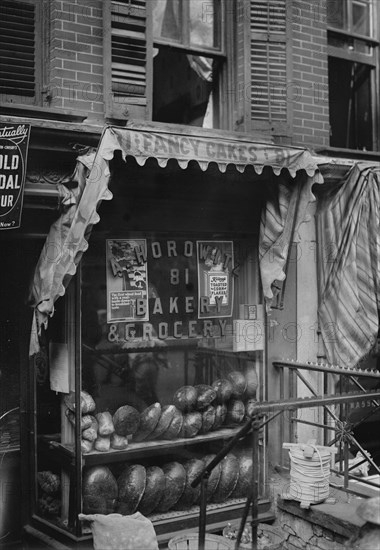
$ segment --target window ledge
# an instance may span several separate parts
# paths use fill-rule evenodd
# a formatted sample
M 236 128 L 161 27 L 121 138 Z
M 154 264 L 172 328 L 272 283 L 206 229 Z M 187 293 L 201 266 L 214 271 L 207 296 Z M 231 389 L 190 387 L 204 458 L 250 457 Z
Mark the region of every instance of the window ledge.
M 74 110 L 60 109 L 13 103 L 9 102 L 0 102 L 1 115 L 7 115 L 24 116 L 32 118 L 41 118 L 51 120 L 59 120 L 71 122 L 83 122 L 88 116 L 88 112 Z

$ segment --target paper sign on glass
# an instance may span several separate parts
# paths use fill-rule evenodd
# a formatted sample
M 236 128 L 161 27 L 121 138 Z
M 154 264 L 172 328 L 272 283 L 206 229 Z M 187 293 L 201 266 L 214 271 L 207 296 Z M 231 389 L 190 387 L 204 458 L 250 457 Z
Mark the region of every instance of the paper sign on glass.
M 106 270 L 107 292 L 107 322 L 140 321 L 149 321 L 148 294 L 147 244 L 145 239 L 110 239 L 106 241 Z

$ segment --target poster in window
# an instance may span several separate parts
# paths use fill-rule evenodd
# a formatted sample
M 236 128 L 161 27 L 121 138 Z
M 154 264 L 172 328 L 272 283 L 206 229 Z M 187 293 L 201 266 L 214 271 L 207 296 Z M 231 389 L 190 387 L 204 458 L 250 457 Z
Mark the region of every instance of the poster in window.
M 149 321 L 148 294 L 147 244 L 145 239 L 108 239 L 106 242 L 106 273 L 107 295 L 107 322 L 142 321 Z
M 30 124 L 7 124 L 0 124 L 0 230 L 13 229 L 19 228 L 21 224 L 21 218 L 26 171 L 26 167 L 30 132 Z
M 199 303 L 198 306 L 198 318 L 211 318 L 228 317 L 232 316 L 234 284 L 233 279 L 233 241 L 197 241 L 198 288 Z

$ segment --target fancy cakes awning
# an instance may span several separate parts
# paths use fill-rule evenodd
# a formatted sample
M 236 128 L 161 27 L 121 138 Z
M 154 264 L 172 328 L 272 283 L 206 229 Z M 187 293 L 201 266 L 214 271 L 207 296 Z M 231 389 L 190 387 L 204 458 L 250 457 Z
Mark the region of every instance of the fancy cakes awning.
M 129 123 L 126 127 L 107 126 L 104 130 L 95 157 L 87 155 L 78 158 L 78 166 L 75 177 L 78 182 L 77 190 L 69 192 L 70 197 L 63 200 L 61 217 L 52 225 L 36 268 L 29 302 L 35 310 L 30 347 L 30 354 L 38 352 L 40 328 L 47 325 L 48 319 L 54 312 L 54 304 L 58 297 L 62 296 L 83 254 L 88 246 L 88 239 L 93 225 L 99 221 L 97 209 L 101 201 L 113 199 L 108 187 L 110 176 L 110 162 L 118 150 L 126 161 L 130 157 L 134 157 L 139 165 L 144 165 L 148 158 L 155 158 L 160 167 L 165 167 L 171 158 L 176 160 L 181 168 L 185 169 L 191 161 L 196 162 L 204 172 L 214 162 L 222 173 L 232 164 L 240 172 L 252 166 L 257 174 L 261 174 L 265 167 L 270 167 L 277 176 L 284 170 L 293 178 L 301 171 L 302 177 L 279 183 L 278 195 L 273 202 L 269 201 L 263 214 L 260 247 L 260 262 L 264 295 L 269 303 L 273 297 L 272 290 L 273 281 L 285 280 L 285 267 L 289 241 L 295 228 L 302 220 L 307 205 L 314 197 L 311 192 L 312 185 L 322 180 L 315 160 L 309 151 L 299 148 L 277 146 L 265 141 L 258 143 L 248 134 L 229 134 L 225 132 L 153 123 Z
M 211 163 L 216 163 L 220 171 L 224 173 L 229 165 L 234 165 L 239 172 L 243 172 L 248 166 L 252 166 L 258 174 L 261 174 L 265 166 L 271 167 L 276 175 L 280 174 L 281 170 L 286 169 L 293 178 L 299 170 L 305 170 L 308 176 L 313 176 L 317 169 L 317 165 L 312 155 L 306 149 L 274 145 L 268 142 L 259 143 L 247 134 L 230 134 L 202 129 L 195 129 L 190 133 L 188 128 L 154 124 L 149 126 L 131 123 L 126 127 L 108 127 L 103 135 L 99 150 L 104 159 L 109 161 L 113 158 L 115 151 L 120 151 L 125 159 L 128 155 L 134 157 L 139 165 L 143 166 L 148 158 L 154 158 L 162 169 L 166 167 L 169 159 L 175 159 L 181 168 L 186 169 L 190 161 L 196 161 L 204 172 Z M 187 130 L 181 132 L 178 128 Z

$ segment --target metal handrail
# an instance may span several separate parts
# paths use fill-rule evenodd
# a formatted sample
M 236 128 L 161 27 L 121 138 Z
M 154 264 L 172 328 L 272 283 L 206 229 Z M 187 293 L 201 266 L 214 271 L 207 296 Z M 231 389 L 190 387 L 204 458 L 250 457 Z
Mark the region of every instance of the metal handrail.
M 329 441 L 328 445 L 333 445 L 339 441 L 343 445 L 344 475 L 344 483 L 341 488 L 348 492 L 354 492 L 348 486 L 351 479 L 359 479 L 349 474 L 350 468 L 348 464 L 348 443 L 353 444 L 360 452 L 365 459 L 360 463 L 367 462 L 380 474 L 380 469 L 372 459 L 370 455 L 359 443 L 352 433 L 352 430 L 378 411 L 380 407 L 380 402 L 375 400 L 376 395 L 374 392 L 368 391 L 360 384 L 357 378 L 363 378 L 380 379 L 380 371 L 376 370 L 348 368 L 324 363 L 302 362 L 288 359 L 284 360 L 273 361 L 273 366 L 281 368 L 288 368 L 296 371 L 297 377 L 304 383 L 311 393 L 316 394 L 316 392 L 308 380 L 306 380 L 299 371 L 304 370 L 323 373 L 324 375 L 331 374 L 337 374 L 341 377 L 345 377 L 363 392 L 362 400 L 366 400 L 372 404 L 374 408 L 356 423 L 352 424 L 344 420 L 340 419 L 324 404 L 320 403 L 333 418 L 336 422 L 336 426 L 330 426 L 317 422 L 312 424 L 323 429 L 330 429 L 335 430 L 336 435 L 333 440 Z M 311 423 L 306 421 L 294 418 L 292 422 Z M 344 394 L 336 394 L 337 399 Z M 370 483 L 362 480 L 364 484 L 370 485 Z M 339 404 L 339 401 L 337 401 L 331 404 Z
M 192 488 L 201 484 L 201 491 L 199 525 L 199 550 L 205 550 L 205 540 L 207 499 L 207 485 L 210 474 L 217 464 L 221 461 L 243 436 L 247 435 L 252 429 L 252 454 L 253 464 L 258 464 L 258 434 L 263 427 L 285 411 L 335 404 L 357 402 L 368 399 L 368 394 L 372 398 L 380 398 L 380 390 L 366 393 L 352 392 L 338 395 L 326 395 L 303 398 L 296 398 L 279 401 L 272 401 L 259 403 L 253 407 L 251 417 L 239 430 L 235 435 L 219 452 L 191 483 Z M 258 503 L 258 468 L 252 468 L 252 492 L 248 495 L 236 541 L 235 549 L 239 548 L 241 538 L 248 515 L 250 506 L 252 506 L 252 550 L 257 550 Z M 265 420 L 260 420 L 269 413 L 274 414 Z

